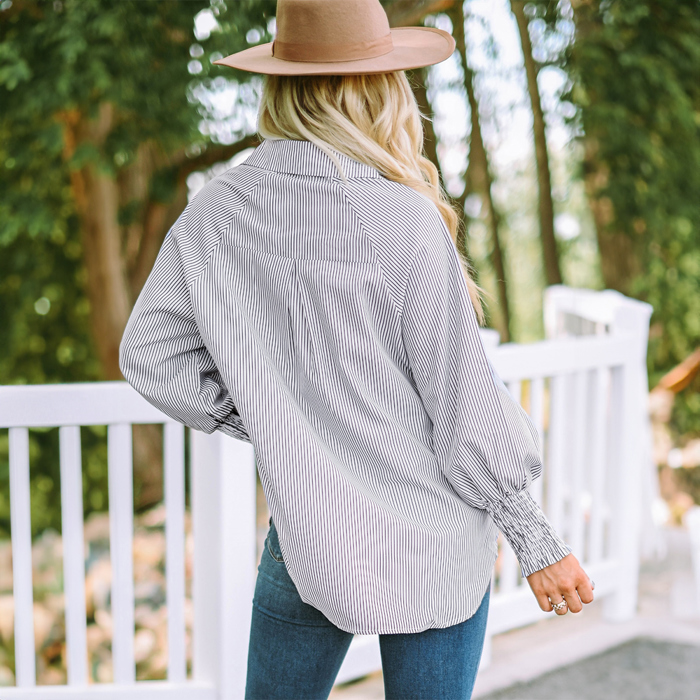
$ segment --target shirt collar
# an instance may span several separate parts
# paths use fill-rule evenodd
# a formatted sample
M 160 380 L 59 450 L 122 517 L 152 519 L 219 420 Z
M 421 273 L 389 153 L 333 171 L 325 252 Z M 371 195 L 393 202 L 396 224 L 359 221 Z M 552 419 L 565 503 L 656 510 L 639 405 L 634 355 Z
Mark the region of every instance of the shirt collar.
M 282 173 L 301 175 L 340 177 L 338 170 L 332 160 L 319 148 L 312 142 L 305 140 L 279 139 L 265 139 L 253 152 L 245 162 L 246 165 Z M 383 177 L 379 171 L 373 167 L 359 162 L 341 153 L 336 153 L 346 178 L 379 178 Z

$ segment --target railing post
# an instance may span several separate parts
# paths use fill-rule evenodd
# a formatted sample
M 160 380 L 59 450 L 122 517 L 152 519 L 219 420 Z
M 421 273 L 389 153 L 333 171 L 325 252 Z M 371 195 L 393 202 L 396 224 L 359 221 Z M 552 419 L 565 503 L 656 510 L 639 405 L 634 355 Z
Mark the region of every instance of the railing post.
M 653 494 L 650 490 L 653 484 L 650 442 L 651 438 L 648 408 L 648 383 L 646 361 L 649 319 L 652 311 L 652 306 L 630 300 L 626 303 L 622 299 L 615 309 L 611 330 L 613 336 L 624 335 L 635 339 L 630 355 L 623 367 L 622 412 L 623 446 L 618 479 L 620 502 L 615 504 L 621 511 L 617 522 L 620 530 L 614 538 L 619 547 L 615 554 L 622 567 L 617 592 L 605 601 L 604 615 L 610 620 L 626 620 L 636 615 L 640 558 L 642 551 L 642 529 L 651 534 L 654 525 L 649 522 Z
M 653 516 L 653 510 L 656 503 L 661 500 L 657 467 L 653 457 L 652 429 L 649 405 L 649 391 L 647 365 L 647 358 L 649 326 L 653 308 L 650 304 L 627 298 L 622 296 L 615 310 L 612 326 L 612 334 L 629 333 L 635 337 L 635 354 L 630 367 L 637 395 L 632 408 L 635 416 L 639 466 L 642 471 L 637 474 L 640 481 L 640 556 L 648 558 L 654 555 L 664 558 L 666 552 L 666 541 Z
M 133 685 L 136 680 L 134 649 L 135 615 L 134 607 L 133 526 L 133 490 L 132 425 L 128 423 L 108 424 L 108 484 L 109 506 L 110 558 L 112 576 L 110 597 L 113 633 L 112 638 L 113 678 L 116 685 Z
M 83 491 L 81 453 L 80 426 L 61 426 L 59 430 L 60 478 L 65 617 L 68 686 L 85 686 L 89 684 L 88 669 L 85 574 Z
M 194 626 L 193 631 L 193 680 L 210 683 L 215 686 L 219 700 L 237 700 L 244 697 L 248 645 L 256 569 L 256 474 L 253 448 L 250 444 L 229 437 L 220 432 L 208 435 L 200 431 L 191 431 L 191 452 L 192 516 L 194 544 L 193 577 Z
M 167 632 L 168 658 L 167 680 L 173 683 L 182 683 L 186 682 L 185 614 L 184 616 L 186 570 L 185 565 L 185 526 L 184 522 L 185 510 L 185 426 L 174 422 L 163 425 L 163 474 L 166 515 L 165 529 L 166 549 L 165 569 L 166 579 Z
M 620 562 L 621 568 L 616 592 L 604 600 L 604 612 L 607 619 L 620 621 L 629 619 L 636 615 L 640 558 L 642 549 L 643 516 L 649 515 L 651 504 L 650 494 L 644 489 L 650 485 L 643 483 L 650 478 L 649 447 L 650 434 L 648 410 L 648 392 L 646 358 L 649 319 L 651 306 L 638 304 L 620 304 L 615 310 L 611 331 L 614 336 L 625 335 L 634 339 L 629 356 L 621 369 L 620 405 L 622 437 L 619 462 L 610 466 L 615 469 L 616 499 L 614 505 L 618 516 L 613 522 L 616 532 L 612 533 L 615 559 Z
M 691 547 L 691 558 L 693 570 L 695 599 L 696 604 L 700 609 L 700 506 L 694 505 L 687 510 L 683 516 L 683 522 L 689 532 Z
M 610 557 L 619 565 L 615 591 L 603 599 L 603 611 L 606 619 L 613 621 L 625 621 L 635 616 L 637 605 L 640 544 L 640 516 L 641 510 L 639 428 L 634 402 L 639 399 L 638 384 L 634 371 L 634 359 L 631 355 L 626 362 L 613 370 L 613 415 L 617 414 L 616 427 L 610 431 L 617 446 L 608 463 L 613 488 L 608 492 L 613 514 L 610 531 Z
M 35 639 L 34 630 L 31 527 L 30 506 L 29 438 L 27 427 L 10 427 L 9 432 L 10 492 L 11 540 L 13 568 L 13 585 L 16 685 L 21 688 L 36 686 Z

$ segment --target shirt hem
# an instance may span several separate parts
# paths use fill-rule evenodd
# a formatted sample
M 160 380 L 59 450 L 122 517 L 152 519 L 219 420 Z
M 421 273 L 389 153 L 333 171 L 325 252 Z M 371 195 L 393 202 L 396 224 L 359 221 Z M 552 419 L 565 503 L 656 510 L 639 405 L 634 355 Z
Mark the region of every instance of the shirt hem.
M 329 618 L 325 612 L 323 613 L 335 627 L 345 632 L 357 635 L 365 636 L 395 634 L 417 634 L 432 629 L 445 629 L 462 623 L 470 619 L 475 615 L 479 608 L 487 591 L 491 587 L 493 576 L 493 568 L 497 556 L 497 552 L 494 556 L 494 561 L 490 568 L 491 573 L 488 578 L 488 584 L 481 594 L 475 607 L 468 615 L 460 615 L 453 621 L 449 621 L 444 624 L 438 625 L 425 626 L 421 625 L 417 627 L 406 629 L 406 627 L 376 630 L 364 630 L 356 631 L 340 625 Z

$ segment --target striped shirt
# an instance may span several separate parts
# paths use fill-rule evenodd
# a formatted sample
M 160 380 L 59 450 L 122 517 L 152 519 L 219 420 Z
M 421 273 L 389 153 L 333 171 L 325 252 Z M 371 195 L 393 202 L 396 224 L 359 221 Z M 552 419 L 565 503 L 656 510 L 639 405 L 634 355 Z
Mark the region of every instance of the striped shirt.
M 120 367 L 129 384 L 162 412 L 191 428 L 209 433 L 216 430 L 253 444 L 260 479 L 278 535 L 284 562 L 302 600 L 320 610 L 337 628 L 357 634 L 416 632 L 458 624 L 474 614 L 491 580 L 500 529 L 516 554 L 524 577 L 561 559 L 571 551 L 551 526 L 526 487 L 543 472 L 538 435 L 526 412 L 508 391 L 487 359 L 456 248 L 434 204 L 408 187 L 388 180 L 376 169 L 339 154 L 345 181 L 330 158 L 309 141 L 265 140 L 245 162 L 215 177 L 193 198 L 168 233 L 127 324 L 120 348 Z

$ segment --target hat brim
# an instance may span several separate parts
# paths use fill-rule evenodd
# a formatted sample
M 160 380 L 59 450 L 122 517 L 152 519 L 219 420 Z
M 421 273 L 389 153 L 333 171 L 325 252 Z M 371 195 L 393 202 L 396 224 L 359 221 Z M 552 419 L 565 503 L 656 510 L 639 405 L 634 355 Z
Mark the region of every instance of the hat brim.
M 436 64 L 448 59 L 455 49 L 455 40 L 448 32 L 436 28 L 426 27 L 401 27 L 390 29 L 394 49 L 386 54 L 376 57 L 349 61 L 316 63 L 283 60 L 272 56 L 272 43 L 261 44 L 214 61 L 214 65 L 223 65 L 251 72 L 276 75 L 325 75 L 370 74 L 412 69 Z

